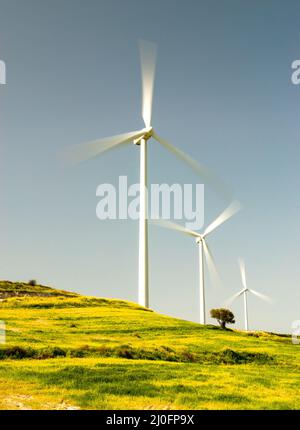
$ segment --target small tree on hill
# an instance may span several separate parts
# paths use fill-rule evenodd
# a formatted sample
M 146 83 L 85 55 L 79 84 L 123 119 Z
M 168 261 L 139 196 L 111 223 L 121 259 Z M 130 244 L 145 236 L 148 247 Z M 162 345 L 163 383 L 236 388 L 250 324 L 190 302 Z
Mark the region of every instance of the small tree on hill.
M 211 309 L 210 314 L 212 318 L 217 319 L 217 320 L 220 325 L 222 329 L 226 329 L 226 324 L 233 324 L 235 323 L 234 314 L 228 309 L 221 308 L 219 309 Z
M 28 285 L 32 286 L 36 286 L 37 285 L 37 281 L 34 279 L 32 279 L 28 281 Z

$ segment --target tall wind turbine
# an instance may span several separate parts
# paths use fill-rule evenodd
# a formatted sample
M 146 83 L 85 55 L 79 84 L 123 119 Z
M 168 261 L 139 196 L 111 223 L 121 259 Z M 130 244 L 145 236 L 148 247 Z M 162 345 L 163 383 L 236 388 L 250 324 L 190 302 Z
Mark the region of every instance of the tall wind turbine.
M 245 326 L 245 330 L 248 331 L 249 329 L 248 312 L 248 308 L 247 293 L 250 293 L 258 297 L 263 300 L 270 302 L 271 300 L 269 297 L 247 287 L 245 265 L 244 261 L 241 259 L 238 260 L 239 264 L 242 281 L 243 289 L 234 295 L 226 301 L 226 305 L 230 304 L 236 299 L 240 296 L 243 295 L 244 303 L 244 310 Z
M 187 235 L 195 238 L 198 245 L 199 253 L 199 281 L 200 303 L 200 324 L 206 324 L 205 295 L 204 263 L 204 258 L 206 259 L 206 263 L 212 280 L 218 280 L 219 278 L 214 260 L 206 239 L 209 234 L 240 210 L 241 206 L 238 201 L 234 201 L 206 228 L 202 234 L 192 230 L 188 229 L 183 226 L 168 220 L 164 220 L 162 219 L 153 221 L 153 224 L 183 233 Z
M 166 149 L 178 158 L 190 166 L 195 172 L 199 174 L 219 193 L 227 199 L 230 198 L 230 193 L 223 183 L 204 166 L 200 164 L 188 155 L 165 140 L 160 137 L 154 130 L 151 125 L 152 111 L 152 105 L 154 82 L 156 58 L 156 47 L 152 42 L 140 41 L 140 50 L 142 81 L 142 116 L 145 126 L 143 129 L 77 145 L 69 149 L 65 155 L 74 162 L 82 162 L 99 155 L 108 150 L 131 143 L 137 144 L 140 148 L 140 203 L 139 226 L 139 274 L 138 301 L 141 306 L 149 307 L 148 263 L 148 236 L 147 205 L 147 195 L 146 191 L 147 183 L 147 143 L 151 137 L 158 142 Z

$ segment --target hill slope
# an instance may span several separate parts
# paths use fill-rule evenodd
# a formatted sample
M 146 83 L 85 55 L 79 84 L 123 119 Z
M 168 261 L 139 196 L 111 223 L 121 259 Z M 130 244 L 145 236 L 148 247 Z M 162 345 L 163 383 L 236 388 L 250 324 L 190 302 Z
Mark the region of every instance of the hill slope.
M 70 292 L 55 289 L 47 286 L 39 285 L 33 285 L 29 283 L 19 282 L 13 282 L 5 280 L 6 281 L 0 281 L 0 299 L 3 299 L 13 297 L 54 297 L 58 296 L 67 297 L 73 297 L 78 296 L 78 294 Z
M 292 344 L 289 337 L 263 333 L 247 333 L 236 331 L 223 331 L 214 326 L 205 326 L 161 315 L 129 302 L 82 296 L 45 287 L 0 282 L 0 293 L 2 297 L 0 304 L 0 319 L 6 323 L 6 343 L 0 346 L 0 409 L 29 408 L 49 409 L 84 408 L 136 408 L 180 409 L 223 408 L 300 408 L 300 374 L 299 370 L 300 346 Z

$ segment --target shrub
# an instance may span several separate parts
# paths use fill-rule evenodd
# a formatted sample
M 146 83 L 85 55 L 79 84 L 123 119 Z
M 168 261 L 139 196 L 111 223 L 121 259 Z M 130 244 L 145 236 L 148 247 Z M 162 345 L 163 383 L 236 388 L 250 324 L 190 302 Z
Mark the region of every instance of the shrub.
M 232 350 L 228 348 L 226 348 L 218 354 L 219 356 L 220 361 L 225 364 L 233 364 L 254 363 L 252 362 L 261 363 L 266 363 L 273 360 L 273 358 L 267 354 L 263 353 L 259 353 L 244 351 L 240 351 L 240 352 Z
M 117 356 L 121 358 L 131 359 L 135 358 L 134 355 L 134 350 L 129 346 L 124 345 L 126 346 L 121 346 L 117 351 Z
M 65 357 L 66 355 L 66 351 L 58 347 L 49 347 L 41 350 L 36 353 L 36 358 L 41 359 L 53 358 L 60 357 Z
M 0 359 L 10 358 L 15 359 L 31 358 L 34 357 L 35 353 L 34 349 L 28 348 L 24 348 L 17 346 L 13 346 L 13 347 L 2 349 L 0 351 Z
M 32 279 L 28 281 L 28 285 L 32 286 L 36 286 L 37 285 L 37 281 L 34 279 Z

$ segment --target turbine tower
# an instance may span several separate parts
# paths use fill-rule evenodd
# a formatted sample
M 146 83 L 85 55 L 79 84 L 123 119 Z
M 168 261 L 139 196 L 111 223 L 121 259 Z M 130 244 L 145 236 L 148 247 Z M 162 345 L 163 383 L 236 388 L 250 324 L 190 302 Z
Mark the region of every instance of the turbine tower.
M 183 226 L 168 220 L 159 220 L 153 221 L 153 224 L 183 233 L 189 236 L 195 237 L 199 253 L 199 282 L 200 304 L 200 324 L 206 324 L 206 315 L 205 292 L 204 259 L 206 262 L 207 266 L 212 282 L 218 281 L 219 277 L 213 257 L 207 242 L 206 237 L 227 220 L 230 218 L 242 208 L 238 201 L 234 201 L 206 228 L 202 234 L 192 230 L 188 229 Z
M 145 41 L 140 41 L 141 75 L 142 73 L 142 116 L 145 126 L 143 129 L 85 143 L 74 146 L 66 150 L 65 157 L 75 163 L 82 162 L 99 155 L 108 150 L 131 143 L 140 147 L 140 204 L 139 227 L 139 264 L 138 287 L 138 301 L 141 306 L 149 307 L 148 253 L 148 241 L 147 190 L 147 148 L 149 139 L 152 138 L 162 145 L 166 149 L 182 161 L 183 161 L 212 186 L 223 198 L 228 199 L 231 197 L 231 191 L 206 167 L 197 162 L 191 157 L 162 138 L 155 132 L 151 125 L 152 111 L 152 105 L 156 59 L 156 47 L 153 43 Z
M 263 300 L 270 302 L 271 300 L 269 297 L 247 287 L 246 276 L 245 268 L 245 264 L 243 260 L 241 259 L 238 260 L 239 264 L 242 281 L 243 289 L 234 295 L 225 302 L 227 306 L 234 302 L 239 296 L 243 295 L 244 307 L 245 328 L 245 332 L 249 330 L 248 309 L 248 305 L 247 294 L 250 293 L 258 297 Z

